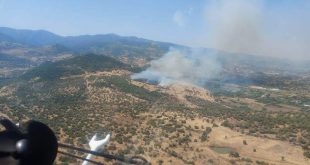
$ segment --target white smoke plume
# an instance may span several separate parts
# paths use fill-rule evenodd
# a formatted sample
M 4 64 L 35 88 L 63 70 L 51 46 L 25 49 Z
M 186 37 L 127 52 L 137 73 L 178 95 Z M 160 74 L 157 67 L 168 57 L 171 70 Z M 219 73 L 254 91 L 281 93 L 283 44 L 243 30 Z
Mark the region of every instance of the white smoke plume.
M 209 46 L 222 50 L 233 52 L 256 52 L 260 45 L 262 41 L 263 30 L 262 9 L 262 5 L 260 0 L 221 0 L 217 1 L 213 1 L 213 3 L 210 3 L 206 9 L 205 17 L 208 30 L 210 35 L 206 37 L 209 42 Z
M 310 59 L 310 45 L 310 20 L 306 13 L 310 16 L 310 1 L 301 1 L 306 5 L 293 8 L 287 12 L 287 7 L 279 2 L 271 9 L 266 6 L 267 1 L 259 0 L 209 0 L 203 16 L 204 20 L 200 20 L 205 24 L 205 31 L 197 36 L 200 36 L 192 41 L 187 41 L 191 45 L 197 44 L 201 47 L 207 47 L 234 53 L 243 53 L 256 55 L 260 55 L 268 57 L 275 57 L 295 59 Z M 195 50 L 190 52 L 172 49 L 160 59 L 152 61 L 150 67 L 144 71 L 132 76 L 133 79 L 146 79 L 149 81 L 156 81 L 163 85 L 167 85 L 177 82 L 183 82 L 201 86 L 209 79 L 214 77 L 221 72 L 221 65 L 216 58 L 216 54 L 208 52 L 199 51 Z
M 244 53 L 272 57 L 285 58 L 297 60 L 310 59 L 310 49 L 309 45 L 310 39 L 310 19 L 308 19 L 310 15 L 310 1 L 302 0 L 294 2 L 296 6 L 288 4 L 288 1 L 276 1 L 272 2 L 265 0 L 211 0 L 206 6 L 204 16 L 205 20 L 204 20 L 206 31 L 204 38 L 200 39 L 201 43 L 200 45 L 204 47 L 210 47 L 236 53 Z
M 175 83 L 185 83 L 199 86 L 203 86 L 205 82 L 209 79 L 215 77 L 219 73 L 221 69 L 221 65 L 217 61 L 216 57 L 213 53 L 209 53 L 202 50 L 195 49 L 188 51 L 171 48 L 169 52 L 159 59 L 155 60 L 150 63 L 150 67 L 144 71 L 133 75 L 131 79 L 145 79 L 149 81 L 154 81 L 158 83 L 163 86 L 169 85 Z

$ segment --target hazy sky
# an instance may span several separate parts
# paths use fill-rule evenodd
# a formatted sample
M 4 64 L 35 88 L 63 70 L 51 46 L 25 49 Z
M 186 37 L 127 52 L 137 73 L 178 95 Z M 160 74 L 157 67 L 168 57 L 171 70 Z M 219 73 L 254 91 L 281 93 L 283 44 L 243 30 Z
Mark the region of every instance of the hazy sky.
M 44 29 L 62 35 L 98 34 L 113 33 L 124 35 L 132 35 L 155 40 L 179 43 L 194 46 L 212 47 L 223 49 L 260 54 L 272 53 L 276 56 L 289 52 L 288 56 L 296 52 L 301 58 L 308 55 L 304 53 L 310 50 L 310 11 L 310 0 L 0 0 L 0 26 L 24 29 Z M 293 49 L 282 49 L 282 47 L 293 47 Z M 234 42 L 235 38 L 240 38 Z

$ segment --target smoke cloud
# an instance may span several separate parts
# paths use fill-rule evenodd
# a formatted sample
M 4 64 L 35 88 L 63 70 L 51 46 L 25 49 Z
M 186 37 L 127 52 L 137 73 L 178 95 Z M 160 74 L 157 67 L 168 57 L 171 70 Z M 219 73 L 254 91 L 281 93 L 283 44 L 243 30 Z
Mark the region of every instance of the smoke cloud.
M 149 68 L 142 72 L 133 75 L 131 79 L 145 79 L 149 81 L 158 82 L 163 86 L 169 85 L 175 83 L 185 83 L 194 85 L 201 86 L 209 79 L 215 77 L 219 73 L 221 69 L 221 65 L 217 61 L 216 56 L 203 50 L 195 49 L 188 51 L 171 48 L 172 49 L 161 58 L 157 60 L 152 61 Z
M 309 1 L 300 1 L 299 7 L 292 7 L 287 4 L 279 2 L 270 9 L 270 5 L 266 5 L 267 1 L 259 0 L 210 0 L 207 4 L 203 16 L 206 29 L 204 33 L 199 34 L 198 41 L 202 47 L 208 47 L 235 53 L 242 53 L 272 57 L 288 58 L 296 60 L 299 59 L 310 59 L 309 55 L 310 49 L 310 18 L 304 13 L 309 13 L 310 9 Z M 158 82 L 162 85 L 167 85 L 178 82 L 183 82 L 201 86 L 209 79 L 213 78 L 221 72 L 221 65 L 216 58 L 216 54 L 199 50 L 184 51 L 175 49 L 172 49 L 160 59 L 152 61 L 149 68 L 142 72 L 132 76 L 133 79 L 145 79 Z M 197 43 L 197 40 L 188 42 Z
M 262 8 L 261 1 L 255 0 L 222 0 L 218 1 L 215 1 L 207 7 L 205 17 L 210 33 L 209 39 L 211 39 L 210 43 L 211 47 L 217 48 L 223 50 L 227 50 L 231 52 L 252 52 L 256 50 L 259 46 L 262 40 Z
M 296 1 L 295 4 L 291 4 L 287 1 L 270 2 L 261 0 L 216 0 L 208 3 L 204 13 L 206 32 L 208 35 L 201 39 L 204 47 L 210 47 L 236 53 L 244 53 L 274 57 L 294 59 L 310 59 L 310 48 L 308 44 L 310 41 L 310 19 L 308 19 L 310 15 L 310 1 Z

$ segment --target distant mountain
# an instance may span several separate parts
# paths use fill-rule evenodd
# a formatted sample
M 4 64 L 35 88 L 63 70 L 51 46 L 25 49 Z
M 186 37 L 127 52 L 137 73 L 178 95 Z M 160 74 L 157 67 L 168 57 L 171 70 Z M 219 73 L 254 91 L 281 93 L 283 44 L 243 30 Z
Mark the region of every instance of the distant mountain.
M 0 27 L 0 41 L 7 41 L 14 42 L 31 46 L 38 46 L 51 45 L 60 44 L 71 48 L 82 49 L 86 47 L 91 47 L 102 46 L 109 43 L 116 43 L 128 45 L 137 45 L 142 46 L 157 45 L 162 48 L 167 48 L 167 46 L 176 46 L 176 44 L 162 42 L 158 42 L 150 40 L 135 37 L 129 36 L 131 37 L 124 37 L 114 34 L 109 34 L 89 35 L 71 36 L 65 37 L 58 35 L 52 33 L 44 30 L 21 30 L 10 28 L 4 27 Z
M 91 53 L 113 57 L 127 64 L 138 66 L 143 66 L 153 59 L 157 59 L 169 51 L 170 47 L 175 47 L 185 49 L 189 48 L 188 47 L 171 43 L 154 41 L 136 37 L 125 37 L 114 34 L 69 36 L 66 37 L 57 35 L 44 30 L 21 30 L 3 27 L 0 27 L 0 53 L 17 56 L 33 61 L 39 64 L 46 61 L 53 61 L 76 55 Z M 234 54 L 211 49 L 205 49 L 207 54 L 216 54 L 219 61 L 225 70 L 244 75 L 255 71 L 264 72 L 279 72 L 285 70 L 289 67 L 291 72 L 295 67 L 297 71 L 304 71 L 308 65 L 293 64 L 291 61 L 280 59 L 276 59 L 268 57 L 255 56 L 243 54 Z
M 8 36 L 5 38 L 0 38 L 1 41 L 8 41 L 12 42 L 12 41 L 17 43 L 24 44 L 30 46 L 39 46 L 53 44 L 57 43 L 62 40 L 62 37 L 49 32 L 44 30 L 20 30 L 4 27 L 0 27 L 0 36 Z
M 87 35 L 75 36 L 67 36 L 69 37 L 60 36 L 44 30 L 21 30 L 3 27 L 0 27 L 0 43 L 5 43 L 18 44 L 33 50 L 36 49 L 35 52 L 39 51 L 44 51 L 41 53 L 35 53 L 38 54 L 45 54 L 44 49 L 42 50 L 42 47 L 52 46 L 56 45 L 58 50 L 62 50 L 69 52 L 74 52 L 74 54 L 81 54 L 90 53 L 103 54 L 121 59 L 124 62 L 133 64 L 137 58 L 142 59 L 140 63 L 135 65 L 143 65 L 148 61 L 160 57 L 169 50 L 170 47 L 185 47 L 179 45 L 170 43 L 154 41 L 141 38 L 133 37 L 125 37 L 114 34 Z M 7 47 L 3 47 L 4 50 Z M 61 51 L 57 52 L 61 54 Z
M 177 46 L 176 44 L 161 42 L 154 41 L 135 37 L 131 36 L 129 37 L 125 37 L 114 34 L 85 35 L 63 37 L 44 30 L 20 30 L 4 27 L 0 27 L 0 41 L 14 42 L 27 45 L 28 46 L 39 46 L 60 44 L 70 48 L 79 50 L 83 50 L 96 47 L 109 46 L 114 44 L 123 45 L 140 46 L 144 47 L 148 46 L 152 47 L 153 46 L 164 49 L 168 49 L 171 46 Z
M 4 34 L 0 33 L 0 41 L 14 42 L 14 41 L 11 37 Z

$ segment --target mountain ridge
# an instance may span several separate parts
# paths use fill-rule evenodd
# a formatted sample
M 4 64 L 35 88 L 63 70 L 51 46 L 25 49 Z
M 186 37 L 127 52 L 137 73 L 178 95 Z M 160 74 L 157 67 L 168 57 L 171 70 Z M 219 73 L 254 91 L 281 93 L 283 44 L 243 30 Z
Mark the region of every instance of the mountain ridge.
M 62 36 L 43 30 L 21 30 L 3 27 L 0 27 L 0 53 L 10 55 L 19 56 L 30 60 L 37 59 L 37 63 L 39 64 L 45 61 L 52 61 L 56 60 L 62 56 L 67 56 L 71 53 L 71 56 L 92 53 L 106 55 L 113 57 L 130 64 L 140 65 L 144 65 L 149 61 L 160 57 L 169 51 L 170 47 L 180 47 L 184 48 L 184 46 L 166 42 L 162 42 L 131 36 L 121 36 L 114 34 L 83 35 L 77 36 Z M 56 48 L 56 51 L 50 51 L 55 54 L 46 56 L 46 47 Z M 55 58 L 51 57 L 55 55 Z
M 63 36 L 50 32 L 46 30 L 35 30 L 17 29 L 5 27 L 0 27 L 0 37 L 3 35 L 18 43 L 27 44 L 25 45 L 32 46 L 40 46 L 54 44 L 64 44 L 65 46 L 69 44 L 70 46 L 69 42 L 75 41 L 76 42 L 80 40 L 86 40 L 91 41 L 98 40 L 101 42 L 107 41 L 111 42 L 111 40 L 118 41 L 124 41 L 128 40 L 133 41 L 140 43 L 145 43 L 149 42 L 166 44 L 173 45 L 178 45 L 167 42 L 154 41 L 152 40 L 146 39 L 134 36 L 121 36 L 113 33 L 89 35 L 89 34 L 84 35 L 68 36 Z M 2 37 L 5 39 L 7 38 Z

